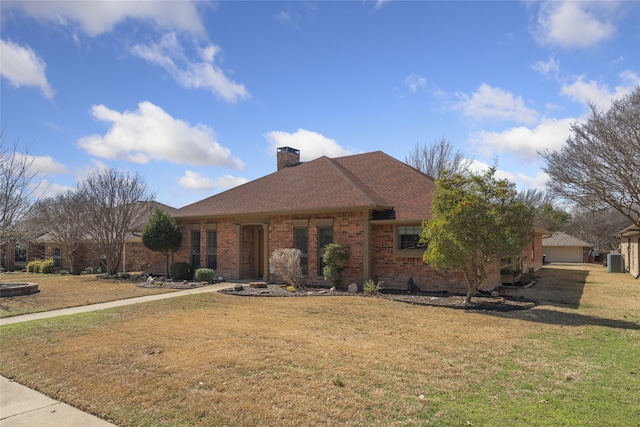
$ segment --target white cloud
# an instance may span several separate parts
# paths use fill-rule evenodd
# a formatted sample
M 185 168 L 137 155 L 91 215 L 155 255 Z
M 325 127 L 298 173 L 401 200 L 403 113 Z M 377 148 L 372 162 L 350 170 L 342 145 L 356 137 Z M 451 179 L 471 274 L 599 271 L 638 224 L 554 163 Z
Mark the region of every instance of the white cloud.
M 592 103 L 601 108 L 608 109 L 613 99 L 620 98 L 630 93 L 640 85 L 640 78 L 636 73 L 629 71 L 624 71 L 619 75 L 624 84 L 616 86 L 614 90 L 610 90 L 606 84 L 602 85 L 593 80 L 586 81 L 584 76 L 580 76 L 572 84 L 564 85 L 561 89 L 561 93 L 576 102 L 585 104 Z
M 22 46 L 8 41 L 0 40 L 0 75 L 8 79 L 14 87 L 31 86 L 39 87 L 47 98 L 52 99 L 55 93 L 50 85 L 45 74 L 46 64 L 29 46 Z
M 179 184 L 184 188 L 190 190 L 204 190 L 219 189 L 224 190 L 238 186 L 249 181 L 245 178 L 228 175 L 221 176 L 214 180 L 197 172 L 186 170 L 184 175 L 178 179 Z
M 559 119 L 543 118 L 535 128 L 530 128 L 522 126 L 509 128 L 501 132 L 493 132 L 483 131 L 475 133 L 470 136 L 471 142 L 477 146 L 479 151 L 486 155 L 508 152 L 522 159 L 530 161 L 538 157 L 538 153 L 546 150 L 555 151 L 562 147 L 571 133 L 570 126 L 576 120 L 572 118 Z
M 94 134 L 80 139 L 77 144 L 89 154 L 101 158 L 122 160 L 137 163 L 147 163 L 152 160 L 194 165 L 221 166 L 238 169 L 244 169 L 244 163 L 240 160 L 232 157 L 229 149 L 221 146 L 216 140 L 216 135 L 212 129 L 202 124 L 192 126 L 186 122 L 172 117 L 161 108 L 149 102 L 141 102 L 135 112 L 126 111 L 122 113 L 109 109 L 103 105 L 92 106 L 91 112 L 95 118 L 109 124 L 110 128 L 104 136 Z
M 250 98 L 250 94 L 244 85 L 236 83 L 230 80 L 216 63 L 216 58 L 222 50 L 217 46 L 212 44 L 197 49 L 200 59 L 195 61 L 188 58 L 175 33 L 168 33 L 163 36 L 160 42 L 146 45 L 139 44 L 131 47 L 131 54 L 163 68 L 184 88 L 208 89 L 216 96 L 230 102 L 236 102 L 241 99 Z
M 552 57 L 546 62 L 542 61 L 535 62 L 532 66 L 532 69 L 536 71 L 545 76 L 556 76 L 559 72 L 559 61 Z
M 48 156 L 30 156 L 29 154 L 27 162 L 31 164 L 31 168 L 40 176 L 46 175 L 57 174 L 62 174 L 67 172 L 67 167 L 63 164 L 58 162 L 52 158 Z
M 420 88 L 425 88 L 427 83 L 426 78 L 414 73 L 405 78 L 404 83 L 409 89 L 412 93 L 416 93 Z
M 615 6 L 615 2 L 588 2 L 571 0 L 557 1 L 542 2 L 538 15 L 538 25 L 536 29 L 537 38 L 541 43 L 557 45 L 567 48 L 587 48 L 596 44 L 603 40 L 612 38 L 616 32 L 616 28 L 606 17 Z
M 36 19 L 50 21 L 66 26 L 77 25 L 87 34 L 92 37 L 109 32 L 118 24 L 128 19 L 134 19 L 151 22 L 156 26 L 160 28 L 193 33 L 204 33 L 204 27 L 197 10 L 197 1 L 181 1 L 80 1 L 50 0 L 48 1 L 28 1 L 12 2 L 11 4 L 20 8 L 26 13 Z
M 318 133 L 299 128 L 295 133 L 290 133 L 282 131 L 273 131 L 269 132 L 264 135 L 269 143 L 269 152 L 275 155 L 277 151 L 277 148 L 286 146 L 300 150 L 301 161 L 310 161 L 322 156 L 326 156 L 332 158 L 346 156 L 355 153 L 351 150 L 341 146 L 334 140 L 326 137 Z
M 33 197 L 37 199 L 44 198 L 48 198 L 53 197 L 60 193 L 68 191 L 73 191 L 74 187 L 59 184 L 50 182 L 45 179 L 43 179 L 34 184 L 32 191 L 33 191 Z
M 375 0 L 375 9 L 378 10 L 384 6 L 384 4 L 388 3 L 392 0 Z
M 282 24 L 293 24 L 293 16 L 291 12 L 283 11 L 280 12 L 274 15 L 275 20 Z
M 538 172 L 533 176 L 531 176 L 521 172 L 510 172 L 503 169 L 499 169 L 499 164 L 494 176 L 498 179 L 505 179 L 516 184 L 516 187 L 521 188 L 535 188 L 540 190 L 544 190 L 549 179 L 548 175 L 543 172 Z M 488 170 L 492 165 L 476 160 L 473 160 L 470 166 L 470 170 L 475 173 L 482 173 Z
M 515 96 L 511 93 L 502 89 L 492 87 L 483 82 L 478 90 L 470 96 L 462 93 L 455 94 L 462 100 L 457 104 L 457 108 L 462 110 L 463 114 L 476 120 L 481 120 L 488 119 L 506 121 L 514 121 L 522 123 L 532 123 L 536 121 L 538 113 L 534 110 L 527 108 L 522 98 Z

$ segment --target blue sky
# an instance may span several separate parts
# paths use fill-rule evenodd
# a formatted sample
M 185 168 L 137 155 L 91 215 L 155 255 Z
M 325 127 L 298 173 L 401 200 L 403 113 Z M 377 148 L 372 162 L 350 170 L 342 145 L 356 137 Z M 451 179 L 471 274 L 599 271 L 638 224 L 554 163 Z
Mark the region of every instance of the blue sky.
M 222 1 L 1 1 L 0 118 L 5 146 L 18 141 L 33 157 L 47 195 L 69 188 L 98 168 L 111 167 L 140 173 L 159 201 L 177 208 L 275 171 L 276 146 L 299 148 L 304 162 L 325 154 L 330 157 L 380 150 L 403 161 L 415 146 L 444 138 L 476 160 L 477 169 L 497 161 L 500 175 L 516 182 L 518 188 L 544 188 L 546 180 L 538 151 L 560 149 L 570 134 L 570 123 L 586 118 L 588 101 L 606 109 L 614 99 L 630 92 L 640 84 L 640 2 L 522 1 L 352 1 L 348 2 Z

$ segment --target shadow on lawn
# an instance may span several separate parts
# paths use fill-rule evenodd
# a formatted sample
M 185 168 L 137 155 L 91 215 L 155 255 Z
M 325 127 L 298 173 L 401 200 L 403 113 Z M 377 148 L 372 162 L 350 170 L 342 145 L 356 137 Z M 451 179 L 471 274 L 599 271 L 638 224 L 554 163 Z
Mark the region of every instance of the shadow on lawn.
M 595 316 L 573 313 L 562 312 L 548 309 L 536 308 L 537 309 L 506 312 L 487 312 L 487 314 L 503 318 L 517 319 L 534 322 L 554 325 L 573 326 L 581 326 L 588 325 L 630 330 L 640 330 L 640 324 L 629 321 L 613 319 L 608 319 Z
M 577 309 L 580 305 L 581 300 L 589 271 L 565 268 L 560 265 L 555 264 L 550 268 L 544 268 L 537 272 L 538 277 L 535 285 L 529 288 L 505 287 L 501 287 L 501 294 L 510 296 L 521 297 L 533 300 L 540 304 L 558 307 Z

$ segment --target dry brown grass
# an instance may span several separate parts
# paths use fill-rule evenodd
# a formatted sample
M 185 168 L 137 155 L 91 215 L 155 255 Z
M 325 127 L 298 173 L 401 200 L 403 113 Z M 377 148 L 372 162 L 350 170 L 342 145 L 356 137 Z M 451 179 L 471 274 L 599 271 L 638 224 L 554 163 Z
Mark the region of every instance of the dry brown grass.
M 640 302 L 640 286 L 627 275 L 602 276 L 610 282 L 593 291 L 590 284 L 565 285 L 554 278 L 558 275 L 574 276 L 571 269 L 551 267 L 544 270 L 539 284 L 530 289 L 517 291 L 532 296 L 541 295 L 546 303 L 526 312 L 486 313 L 413 305 L 375 298 L 353 297 L 265 298 L 201 294 L 59 319 L 6 327 L 0 352 L 2 374 L 73 405 L 124 425 L 158 425 L 245 426 L 424 425 L 446 419 L 455 426 L 459 420 L 455 407 L 472 405 L 471 399 L 486 402 L 490 412 L 479 417 L 487 421 L 500 413 L 503 400 L 509 409 L 550 400 L 582 386 L 597 366 L 590 358 L 559 356 L 557 348 L 540 335 L 578 335 L 599 322 L 610 322 L 617 328 L 638 336 L 640 317 L 633 314 Z M 600 281 L 600 272 L 588 266 L 577 268 L 584 279 L 592 274 Z M 500 379 L 506 364 L 515 365 L 508 378 Z M 579 292 L 579 311 L 561 301 L 573 302 Z M 623 291 L 619 287 L 634 285 L 635 292 Z M 579 324 L 567 331 L 567 321 Z M 541 385 L 530 386 L 532 378 Z
M 4 298 L 0 298 L 0 317 L 6 317 L 24 314 L 92 304 L 154 294 L 175 291 L 170 289 L 153 288 L 149 289 L 136 287 L 130 282 L 124 281 L 96 279 L 95 275 L 59 275 L 12 273 L 2 273 L 0 277 L 0 283 L 21 282 L 33 282 L 38 283 L 39 293 L 30 295 Z

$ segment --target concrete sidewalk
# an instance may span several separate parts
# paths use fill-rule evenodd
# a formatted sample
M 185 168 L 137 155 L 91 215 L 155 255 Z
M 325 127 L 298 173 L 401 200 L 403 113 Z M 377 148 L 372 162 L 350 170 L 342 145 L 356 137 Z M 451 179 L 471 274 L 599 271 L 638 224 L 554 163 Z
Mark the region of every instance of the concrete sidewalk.
M 0 377 L 0 427 L 17 427 L 21 426 L 28 427 L 40 426 L 55 427 L 105 427 L 114 425 L 97 417 L 79 410 L 73 407 L 50 398 L 42 394 L 3 377 Z
M 4 377 L 0 376 L 0 427 L 32 427 L 36 426 L 59 427 L 105 427 L 114 425 L 95 416 L 81 411 L 69 405 L 55 400 Z M 234 286 L 232 283 L 222 283 L 203 287 L 103 303 L 30 314 L 0 319 L 0 326 L 35 320 L 44 319 L 105 309 L 115 307 L 136 304 L 194 294 L 212 292 Z
M 200 293 L 212 292 L 231 287 L 236 284 L 226 282 L 192 289 L 181 290 L 174 292 L 165 293 L 132 298 L 96 304 L 68 308 L 4 318 L 0 319 L 0 326 L 36 320 L 100 310 L 104 309 L 153 301 Z

